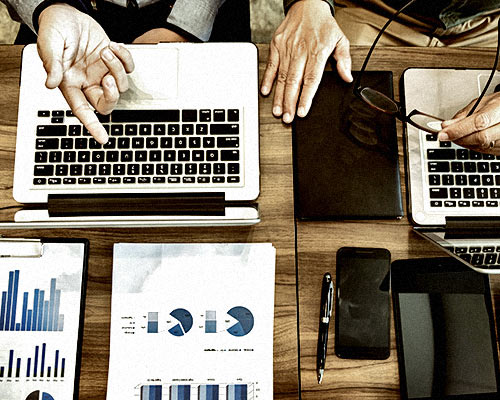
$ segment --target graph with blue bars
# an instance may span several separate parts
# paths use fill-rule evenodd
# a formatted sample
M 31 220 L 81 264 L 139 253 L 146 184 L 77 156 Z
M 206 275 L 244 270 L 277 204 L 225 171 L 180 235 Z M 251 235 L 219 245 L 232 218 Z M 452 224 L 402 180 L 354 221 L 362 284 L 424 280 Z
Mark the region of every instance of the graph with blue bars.
M 63 331 L 64 327 L 64 315 L 59 313 L 61 300 L 61 290 L 57 289 L 57 278 L 50 279 L 50 290 L 44 290 L 36 287 L 32 293 L 27 292 L 19 293 L 20 277 L 20 270 L 9 271 L 8 287 L 7 290 L 1 292 L 0 325 L 0 331 Z M 20 320 L 18 320 L 18 314 L 20 314 Z
M 43 344 L 34 346 L 31 357 L 20 358 L 16 356 L 16 350 L 11 348 L 8 352 L 9 356 L 7 365 L 0 365 L 0 378 L 59 378 L 61 379 L 65 377 L 66 363 L 65 357 L 61 357 L 60 350 L 56 349 L 56 351 L 48 352 L 46 343 L 41 343 Z
M 225 400 L 252 400 L 253 396 L 248 384 L 230 384 L 226 385 L 212 384 L 190 385 L 184 384 L 186 385 L 165 385 L 170 400 L 191 400 L 191 395 L 194 394 L 198 400 L 219 400 L 225 393 Z M 162 385 L 143 385 L 140 389 L 140 400 L 162 400 L 162 396 L 164 391 Z

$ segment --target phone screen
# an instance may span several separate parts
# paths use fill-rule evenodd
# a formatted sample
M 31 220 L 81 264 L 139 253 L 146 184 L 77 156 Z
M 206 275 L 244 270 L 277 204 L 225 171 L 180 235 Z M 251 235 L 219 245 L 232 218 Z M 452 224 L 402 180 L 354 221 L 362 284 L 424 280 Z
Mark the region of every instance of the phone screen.
M 481 399 L 497 398 L 498 382 L 498 362 L 496 354 L 496 341 L 492 324 L 492 311 L 487 278 L 483 275 L 469 269 L 453 259 L 436 259 L 404 260 L 393 263 L 393 290 L 401 383 L 403 397 L 409 399 L 423 399 L 464 396 Z
M 386 359 L 389 355 L 390 333 L 390 300 L 389 296 L 390 276 L 390 254 L 386 249 L 341 248 L 337 254 L 336 279 L 335 336 L 335 352 L 340 358 Z

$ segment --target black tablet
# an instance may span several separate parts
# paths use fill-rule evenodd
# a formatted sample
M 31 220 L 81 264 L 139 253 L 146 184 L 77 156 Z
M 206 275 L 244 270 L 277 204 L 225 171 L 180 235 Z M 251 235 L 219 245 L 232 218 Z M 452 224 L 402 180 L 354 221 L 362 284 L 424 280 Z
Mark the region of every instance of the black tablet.
M 487 277 L 468 268 L 453 258 L 399 260 L 392 263 L 391 278 L 399 368 L 401 384 L 401 395 L 403 399 L 499 399 L 500 385 L 498 367 L 498 357 L 489 282 Z

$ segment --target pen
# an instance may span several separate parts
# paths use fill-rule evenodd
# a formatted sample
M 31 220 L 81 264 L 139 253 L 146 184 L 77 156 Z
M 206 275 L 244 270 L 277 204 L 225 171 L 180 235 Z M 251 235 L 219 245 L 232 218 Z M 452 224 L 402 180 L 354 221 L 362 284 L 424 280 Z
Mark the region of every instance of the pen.
M 330 273 L 325 273 L 322 283 L 321 296 L 321 304 L 317 351 L 317 369 L 318 383 L 321 384 L 324 372 L 327 352 L 327 348 L 329 323 L 332 312 L 333 300 L 333 282 Z

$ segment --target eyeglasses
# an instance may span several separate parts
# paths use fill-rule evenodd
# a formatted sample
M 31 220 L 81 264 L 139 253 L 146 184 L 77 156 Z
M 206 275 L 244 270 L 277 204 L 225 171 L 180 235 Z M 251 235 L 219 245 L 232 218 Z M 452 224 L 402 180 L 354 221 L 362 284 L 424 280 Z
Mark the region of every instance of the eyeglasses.
M 411 0 L 400 8 L 385 24 L 378 34 L 368 52 L 361 69 L 354 83 L 354 94 L 371 107 L 381 112 L 388 114 L 414 126 L 419 129 L 431 133 L 438 133 L 441 129 L 441 124 L 444 120 L 440 118 L 417 110 L 413 110 L 406 115 L 400 103 L 375 89 L 368 87 L 360 87 L 361 78 L 365 70 L 371 55 L 378 41 L 391 22 L 403 11 L 417 0 Z M 488 80 L 483 90 L 473 106 L 466 116 L 470 116 L 476 109 L 486 92 L 492 80 L 496 70 L 498 62 L 500 49 L 500 43 L 497 38 L 497 47 L 495 60 Z M 500 36 L 500 20 L 499 18 L 497 29 L 497 37 Z

